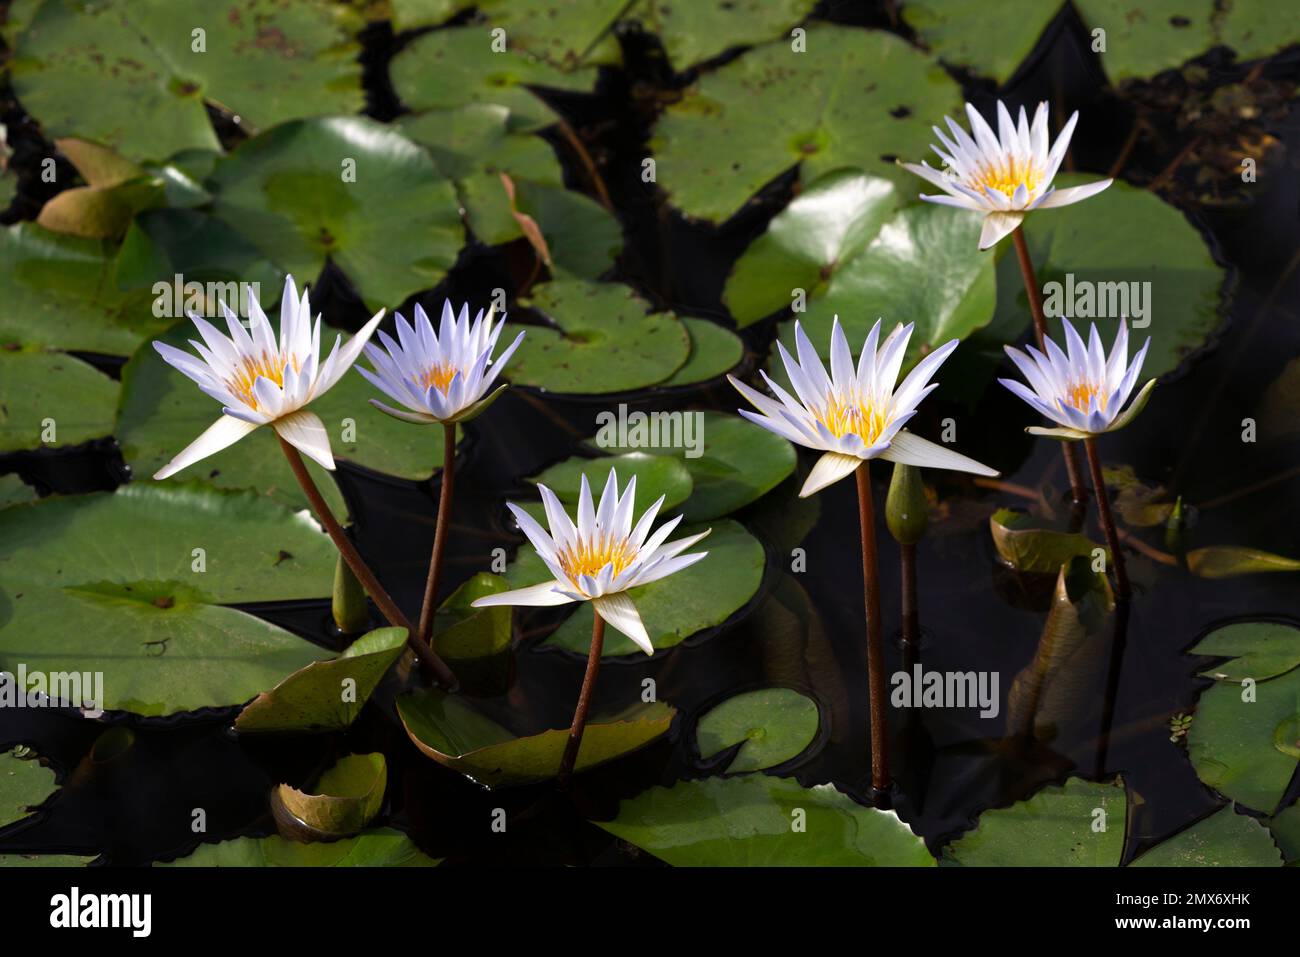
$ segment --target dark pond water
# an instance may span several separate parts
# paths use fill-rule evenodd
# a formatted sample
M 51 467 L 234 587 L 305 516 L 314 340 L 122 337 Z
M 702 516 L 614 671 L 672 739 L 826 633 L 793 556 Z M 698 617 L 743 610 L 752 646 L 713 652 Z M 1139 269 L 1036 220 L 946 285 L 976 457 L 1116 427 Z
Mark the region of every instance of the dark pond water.
M 279 781 L 302 785 L 342 753 L 383 749 L 390 763 L 388 820 L 409 831 L 424 850 L 457 863 L 651 863 L 587 821 L 612 816 L 620 799 L 706 770 L 691 752 L 691 723 L 707 706 L 742 689 L 786 685 L 815 696 L 823 712 L 823 734 L 812 754 L 781 770 L 808 784 L 830 781 L 865 802 L 869 783 L 868 708 L 858 545 L 851 482 L 800 503 L 795 477 L 737 516 L 765 541 L 770 559 L 764 589 L 739 621 L 646 660 L 605 663 L 594 707 L 629 700 L 647 676 L 682 714 L 668 740 L 576 779 L 573 795 L 562 800 L 547 785 L 490 794 L 419 755 L 391 716 L 392 687 L 386 687 L 347 734 L 238 740 L 230 731 L 231 711 L 176 722 L 134 721 L 134 745 L 114 757 L 91 752 L 105 726 L 43 711 L 0 714 L 0 746 L 31 744 L 59 770 L 64 790 L 48 810 L 0 834 L 0 851 L 68 851 L 128 865 L 185 854 L 196 843 L 188 825 L 193 807 L 208 811 L 208 840 L 273 832 L 266 794 Z M 1026 716 L 1008 705 L 1011 682 L 1034 661 L 1044 613 L 1010 582 L 990 543 L 986 519 L 998 506 L 1022 504 L 1010 493 L 940 479 L 942 504 L 919 551 L 924 667 L 1000 674 L 999 719 L 953 710 L 891 712 L 898 813 L 936 849 L 987 807 L 1009 804 L 1070 773 L 1102 778 L 1121 774 L 1144 801 L 1131 812 L 1129 856 L 1223 803 L 1198 782 L 1182 750 L 1169 742 L 1169 717 L 1192 707 L 1202 683 L 1184 649 L 1217 623 L 1247 616 L 1300 621 L 1300 591 L 1292 574 L 1205 581 L 1133 554 L 1129 563 L 1138 588 L 1122 645 L 1105 636 L 1075 662 L 1073 680 L 1040 704 L 1039 722 L 1052 728 L 1029 743 L 1014 734 Z M 1300 346 L 1298 245 L 1300 116 L 1293 108 L 1280 133 L 1290 165 L 1258 185 L 1247 206 L 1186 209 L 1230 271 L 1221 341 L 1161 387 L 1138 427 L 1104 439 L 1103 456 L 1192 503 L 1197 543 L 1239 543 L 1290 555 L 1300 551 L 1300 483 L 1293 451 L 1240 444 L 1240 420 Z M 672 92 L 662 59 L 650 42 L 628 36 L 629 71 L 605 77 L 598 97 L 557 99 L 598 160 L 627 233 L 617 277 L 682 314 L 724 318 L 719 295 L 730 265 L 791 194 L 790 176 L 771 184 L 736 220 L 718 229 L 690 225 L 666 210 L 639 180 L 654 103 Z M 569 455 L 594 428 L 594 415 L 623 398 L 642 408 L 736 408 L 737 398 L 726 383 L 679 392 L 572 402 L 514 390 L 469 429 L 460 457 L 445 593 L 489 563 L 492 548 L 518 546 L 502 502 L 524 491 L 523 478 Z M 1123 148 L 1131 123 L 1131 108 L 1104 88 L 1075 20 L 1067 13 L 1003 95 L 1014 105 L 1048 99 L 1087 112 L 1090 130 L 1073 155 L 1080 169 L 1107 170 Z M 418 607 L 432 534 L 437 488 L 390 481 L 345 467 L 339 477 L 357 519 L 361 548 L 404 608 Z M 1056 447 L 1024 440 L 1025 411 L 1004 391 L 989 389 L 972 409 L 931 401 L 919 431 L 931 435 L 945 414 L 963 421 L 963 451 L 1002 470 L 1006 481 L 1032 487 L 1065 484 Z M 575 655 L 535 648 L 546 632 L 542 619 L 516 616 L 520 640 L 511 668 L 482 706 L 532 728 L 567 725 L 584 666 Z M 110 488 L 125 477 L 117 451 L 109 443 L 63 453 L 0 457 L 0 472 L 15 471 L 46 492 Z M 447 284 L 422 301 L 485 296 L 497 284 L 519 289 L 532 265 L 527 249 L 468 250 Z M 399 109 L 382 68 L 401 40 L 372 29 L 366 51 L 371 112 L 387 119 Z M 251 609 L 322 644 L 333 645 L 324 602 Z M 358 299 L 340 276 L 328 273 L 318 281 L 319 307 L 339 321 L 364 319 Z M 1164 151 L 1131 154 L 1124 173 L 1142 183 L 1169 164 L 1182 145 L 1175 138 Z M 887 624 L 899 621 L 896 552 L 885 537 L 881 583 Z M 11 99 L 1 99 L 10 129 L 21 131 L 19 159 L 29 161 L 41 148 Z M 744 330 L 751 362 L 765 354 L 775 330 L 771 321 Z M 883 15 L 847 13 L 834 3 L 825 14 L 886 27 Z M 809 571 L 789 573 L 789 549 L 803 540 Z M 510 811 L 509 833 L 493 834 L 487 822 L 497 806 Z M 995 91 L 967 85 L 967 96 L 986 109 Z M 902 649 L 890 640 L 888 670 L 903 667 Z M 29 188 L 13 215 L 40 204 Z M 585 186 L 580 166 L 570 162 L 571 187 Z

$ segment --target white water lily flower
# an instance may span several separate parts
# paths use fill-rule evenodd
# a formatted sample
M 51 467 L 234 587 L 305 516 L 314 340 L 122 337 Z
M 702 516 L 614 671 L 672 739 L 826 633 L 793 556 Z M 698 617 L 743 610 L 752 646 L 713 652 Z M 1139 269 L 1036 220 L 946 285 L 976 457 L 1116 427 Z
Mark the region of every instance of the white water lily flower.
M 319 417 L 303 408 L 331 388 L 354 362 L 385 313 L 381 309 L 344 346 L 339 335 L 330 354 L 323 362 L 319 362 L 321 322 L 318 314 L 313 325 L 308 291 L 304 288 L 300 299 L 291 276 L 287 276 L 282 297 L 279 340 L 254 295 L 249 298 L 249 329 L 225 303 L 221 303 L 229 338 L 197 314 L 189 313 L 203 341 L 189 340 L 199 358 L 158 340 L 153 345 L 166 362 L 195 382 L 201 390 L 222 404 L 222 416 L 153 477 L 161 480 L 231 445 L 261 425 L 271 425 L 280 437 L 329 470 L 335 468 L 327 432 Z
M 1082 439 L 1123 428 L 1144 408 L 1157 381 L 1152 377 L 1129 405 L 1123 408 L 1135 385 L 1150 344 L 1150 337 L 1129 363 L 1128 358 L 1128 333 L 1126 323 L 1123 319 L 1108 358 L 1105 353 L 1096 325 L 1092 324 L 1087 346 L 1069 321 L 1063 321 L 1068 352 L 1063 352 L 1050 338 L 1045 340 L 1046 355 L 1029 345 L 1024 353 L 1008 345 L 1005 350 L 1024 376 L 1030 387 L 1016 380 L 1000 379 L 1001 383 L 1047 418 L 1059 424 L 1060 428 L 1028 427 L 1030 433 L 1062 439 Z
M 705 537 L 711 529 L 667 544 L 666 539 L 682 520 L 680 514 L 650 534 L 651 526 L 665 498 L 661 497 L 632 525 L 637 477 L 633 476 L 620 496 L 615 469 L 611 469 L 597 508 L 594 504 L 591 490 L 585 475 L 581 479 L 576 525 L 570 518 L 556 495 L 544 485 L 538 485 L 550 529 L 550 535 L 528 513 L 511 503 L 507 503 L 521 528 L 555 579 L 551 581 L 474 600 L 473 607 L 500 605 L 553 606 L 578 601 L 591 601 L 595 611 L 610 625 L 634 641 L 648 655 L 655 651 L 628 590 L 663 578 L 705 559 L 707 552 L 681 554 Z
M 1049 149 L 1048 103 L 1040 102 L 1031 125 L 1022 106 L 1016 123 L 1003 103 L 998 100 L 998 136 L 970 103 L 965 105 L 974 138 L 950 118 L 945 117 L 953 138 L 949 139 L 937 126 L 933 128 L 943 147 L 931 146 L 948 169 L 940 171 L 925 164 L 902 163 L 905 168 L 944 190 L 944 195 L 920 195 L 926 201 L 986 213 L 979 248 L 988 249 L 1018 227 L 1028 211 L 1070 205 L 1099 193 L 1112 183 L 1112 179 L 1056 190 L 1051 185 L 1065 154 L 1079 114 L 1076 110 Z
M 804 498 L 851 474 L 863 461 L 879 457 L 903 464 L 993 476 L 999 473 L 967 457 L 902 430 L 902 426 L 915 414 L 918 403 L 936 387 L 928 380 L 959 342 L 954 339 L 924 357 L 895 391 L 896 384 L 914 325 L 898 326 L 878 348 L 881 320 L 871 328 L 855 370 L 846 336 L 836 316 L 832 327 L 830 376 L 799 323 L 795 323 L 797 363 L 778 340 L 777 346 L 798 400 L 760 372 L 779 403 L 728 375 L 729 381 L 761 414 L 739 409 L 742 416 L 799 445 L 823 451 L 799 495 Z
M 449 301 L 444 302 L 439 333 L 434 331 L 433 324 L 421 306 L 415 306 L 415 327 L 410 326 L 399 312 L 396 316 L 397 342 L 381 330 L 378 335 L 387 352 L 373 344 L 366 346 L 366 355 L 374 367 L 374 373 L 358 365 L 357 371 L 392 399 L 404 406 L 407 411 L 393 408 L 373 398 L 370 404 L 390 415 L 406 421 L 428 423 L 449 423 L 466 420 L 480 414 L 507 387 L 504 383 L 484 399 L 486 393 L 524 337 L 522 330 L 508 348 L 495 360 L 490 357 L 505 324 L 504 318 L 493 327 L 494 308 L 485 315 L 481 310 L 471 323 L 466 304 L 457 318 Z

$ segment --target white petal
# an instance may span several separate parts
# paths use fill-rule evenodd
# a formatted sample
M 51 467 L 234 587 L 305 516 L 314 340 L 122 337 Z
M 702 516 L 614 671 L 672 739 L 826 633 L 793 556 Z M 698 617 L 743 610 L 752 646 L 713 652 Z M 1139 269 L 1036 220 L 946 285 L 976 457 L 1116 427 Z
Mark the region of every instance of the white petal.
M 1040 201 L 1036 208 L 1041 209 L 1066 206 L 1084 200 L 1105 190 L 1113 182 L 1111 178 L 1094 183 L 1054 190 Z
M 838 452 L 826 452 L 819 459 L 812 470 L 799 494 L 801 498 L 810 496 L 849 475 L 860 465 L 863 460 L 855 456 L 846 455 Z
M 620 592 L 592 599 L 593 608 L 607 623 L 629 638 L 648 655 L 653 655 L 654 649 L 637 609 L 626 592 Z
M 979 249 L 984 250 L 993 246 L 1015 230 L 1022 223 L 1024 216 L 1023 212 L 1014 211 L 1010 212 L 999 211 L 990 213 L 985 217 L 979 243 Z
M 298 410 L 280 418 L 271 423 L 278 435 L 291 445 L 328 470 L 333 470 L 335 466 L 330 447 L 328 434 L 323 423 L 316 414 L 305 410 Z
M 576 600 L 558 591 L 559 583 L 552 581 L 517 589 L 488 595 L 475 600 L 471 605 L 476 608 L 507 605 L 522 606 L 546 607 L 566 604 Z
M 222 416 L 152 477 L 157 480 L 165 479 L 196 462 L 228 447 L 255 429 L 258 425 L 227 415 Z
M 898 463 L 915 466 L 965 472 L 991 477 L 999 475 L 997 471 L 945 447 L 904 431 L 897 434 L 889 448 L 880 457 Z

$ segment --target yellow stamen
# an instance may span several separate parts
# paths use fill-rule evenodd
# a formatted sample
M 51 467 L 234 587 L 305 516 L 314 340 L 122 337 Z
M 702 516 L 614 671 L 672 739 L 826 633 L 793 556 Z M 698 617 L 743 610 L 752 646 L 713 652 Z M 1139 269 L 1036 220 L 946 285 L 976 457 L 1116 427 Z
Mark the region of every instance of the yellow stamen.
M 416 381 L 421 388 L 426 390 L 431 386 L 436 387 L 438 391 L 445 394 L 457 371 L 456 367 L 448 363 L 439 363 L 428 368 Z
M 836 395 L 828 397 L 826 410 L 819 418 L 831 433 L 838 438 L 850 433 L 858 435 L 868 446 L 874 443 L 886 427 L 887 421 L 884 411 L 867 402 L 857 398 L 846 400 Z
M 1063 397 L 1066 404 L 1080 411 L 1087 411 L 1091 400 L 1096 396 L 1099 409 L 1105 410 L 1108 397 L 1100 385 L 1080 381 L 1071 386 Z
M 612 574 L 616 576 L 626 569 L 635 558 L 637 553 L 628 540 L 602 534 L 592 540 L 578 543 L 571 548 L 560 551 L 557 557 L 561 568 L 573 581 L 582 575 L 596 576 L 606 565 L 613 565 Z
M 287 358 L 279 354 L 263 353 L 257 356 L 244 358 L 240 366 L 226 383 L 230 391 L 252 409 L 259 410 L 253 387 L 258 378 L 266 378 L 278 387 L 283 389 L 284 371 L 288 364 L 292 363 L 295 372 L 299 371 L 299 364 L 296 355 Z
M 971 178 L 971 185 L 979 190 L 988 189 L 1000 192 L 1011 198 L 1019 187 L 1023 184 L 1031 195 L 1039 185 L 1040 175 L 1032 161 L 1023 161 L 1012 158 L 1007 158 L 999 162 L 981 167 Z

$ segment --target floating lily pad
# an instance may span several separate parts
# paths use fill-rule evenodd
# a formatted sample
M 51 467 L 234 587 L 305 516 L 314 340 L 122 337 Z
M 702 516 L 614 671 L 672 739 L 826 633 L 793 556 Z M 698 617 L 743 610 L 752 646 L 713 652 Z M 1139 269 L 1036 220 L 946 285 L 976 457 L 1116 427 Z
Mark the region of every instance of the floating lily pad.
M 596 79 L 596 70 L 588 68 L 567 72 L 525 54 L 522 50 L 510 46 L 508 33 L 505 52 L 493 52 L 493 27 L 485 24 L 437 30 L 418 37 L 393 58 L 391 66 L 392 82 L 403 102 L 414 112 L 460 107 L 472 103 L 494 103 L 509 108 L 511 130 L 533 131 L 552 124 L 561 119 L 529 87 L 546 87 L 579 92 L 590 91 Z
M 397 307 L 412 293 L 435 286 L 455 261 L 464 237 L 454 185 L 441 174 L 428 153 L 389 126 L 357 116 L 288 122 L 249 140 L 219 162 L 211 180 L 216 193 L 214 212 L 259 248 L 265 256 L 286 271 L 304 278 L 317 276 L 328 258 L 347 274 L 370 307 Z
M 48 0 L 40 5 L 17 40 L 17 56 L 25 66 L 13 75 L 14 92 L 49 137 L 76 135 L 103 143 L 130 157 L 162 159 L 186 148 L 219 149 L 219 143 L 206 114 L 209 103 L 239 115 L 243 126 L 254 131 L 302 116 L 358 112 L 364 105 L 356 47 L 347 28 L 360 25 L 348 19 L 347 9 L 319 0 L 288 4 L 256 0 L 216 0 L 199 8 L 166 0 L 88 5 L 70 0 Z
M 711 534 L 694 549 L 708 551 L 708 557 L 684 570 L 628 592 L 639 612 L 655 650 L 671 648 L 698 632 L 721 624 L 748 603 L 761 586 L 766 556 L 762 545 L 739 523 L 729 520 L 714 522 Z M 593 611 L 585 601 L 544 643 L 586 656 L 590 649 Z M 521 558 L 506 570 L 513 587 L 539 583 L 551 577 L 530 549 L 521 549 Z M 612 629 L 606 629 L 603 656 L 644 654 L 629 638 Z M 671 537 L 684 537 L 704 530 L 703 526 L 682 526 Z
M 527 784 L 550 779 L 556 775 L 568 737 L 568 729 L 553 729 L 519 738 L 460 698 L 435 689 L 401 696 L 397 701 L 398 713 L 414 745 L 427 756 L 489 788 Z M 581 772 L 642 748 L 667 732 L 676 711 L 665 703 L 635 707 L 616 719 L 594 720 L 587 724 L 574 769 Z
M 36 501 L 38 497 L 35 489 L 23 482 L 19 475 L 13 473 L 0 476 L 0 508 Z
M 101 241 L 56 234 L 29 222 L 0 230 L 0 274 L 5 277 L 4 295 L 0 297 L 0 346 L 23 346 L 73 350 L 128 356 L 141 341 L 166 329 L 175 319 L 156 316 L 151 291 L 120 292 L 113 283 L 114 259 Z
M 1283 5 L 1252 3 L 1247 0 L 1229 0 L 1229 2 L 1215 4 L 1213 22 L 1218 42 L 1230 47 L 1235 53 L 1238 61 L 1246 61 L 1262 58 L 1300 42 L 1300 35 L 1293 12 Z
M 944 862 L 966 866 L 1119 866 L 1123 854 L 1127 798 L 1123 784 L 1099 784 L 1072 777 L 1064 785 L 1045 788 L 1029 799 L 1005 808 L 990 809 L 981 814 L 976 827 L 944 848 Z
M 508 47 L 555 68 L 568 72 L 603 63 L 617 62 L 621 56 L 619 47 L 611 32 L 616 22 L 628 5 L 626 0 L 584 0 L 580 2 L 561 0 L 481 0 L 479 6 L 490 18 L 492 27 L 500 26 L 506 32 Z
M 382 628 L 360 637 L 338 657 L 331 660 L 314 662 L 288 676 L 274 688 L 261 694 L 241 711 L 235 726 L 240 733 L 342 730 L 352 724 L 385 674 L 401 655 L 406 645 L 406 631 L 401 628 Z
M 603 284 L 576 279 L 559 279 L 534 288 L 530 301 L 523 302 L 548 318 L 552 326 L 511 326 L 515 331 L 525 327 L 528 333 L 503 374 L 515 385 L 537 386 L 552 392 L 590 394 L 628 391 L 653 385 L 669 377 L 689 359 L 690 335 L 672 313 L 647 313 L 649 306 L 628 287 L 613 283 Z M 505 336 L 516 334 L 508 329 Z
M 32 809 L 41 804 L 57 789 L 55 772 L 44 766 L 33 756 L 20 756 L 14 751 L 0 753 L 0 829 L 26 817 Z
M 54 498 L 0 512 L 0 538 L 7 546 L 0 558 L 0 668 L 12 670 L 21 662 L 32 672 L 102 672 L 103 701 L 92 701 L 84 688 L 81 704 L 151 715 L 240 704 L 327 652 L 282 629 L 222 604 L 311 598 L 327 596 L 334 563 L 334 547 L 311 520 L 248 493 L 224 493 L 196 488 L 127 485 L 116 492 Z
M 554 465 L 528 480 L 548 487 L 567 505 L 577 507 L 581 477 L 585 475 L 593 491 L 597 493 L 604 485 L 611 469 L 617 470 L 620 486 L 624 485 L 635 475 L 638 484 L 634 510 L 639 514 L 661 496 L 665 496 L 660 513 L 665 516 L 690 496 L 693 486 L 691 474 L 681 460 L 666 456 L 633 452 L 594 458 L 575 456 Z
M 803 290 L 809 298 L 824 294 L 826 284 L 835 272 L 854 260 L 873 241 L 900 204 L 901 192 L 892 181 L 850 168 L 829 173 L 812 183 L 771 220 L 766 232 L 753 241 L 734 265 L 722 297 L 741 328 L 792 304 L 796 290 Z
M 1212 20 L 1216 4 L 1211 0 L 1076 0 L 1075 5 L 1088 30 L 1105 30 L 1105 51 L 1099 55 L 1099 61 L 1111 83 L 1118 84 L 1130 79 L 1145 79 L 1174 68 L 1202 54 L 1215 44 Z
M 877 318 L 883 319 L 882 330 L 892 330 L 897 324 L 916 323 L 905 360 L 904 369 L 949 340 L 967 338 L 992 320 L 996 305 L 996 274 L 993 258 L 978 251 L 979 216 L 931 204 L 906 206 L 882 224 L 878 233 L 855 255 L 824 267 L 830 281 L 807 303 L 807 312 L 797 318 L 823 359 L 829 359 L 832 327 L 837 315 L 855 355 L 859 352 Z M 792 354 L 796 352 L 794 323 L 782 323 L 779 338 Z M 774 358 L 771 364 L 778 382 L 788 383 L 783 363 Z M 932 276 L 943 274 L 943 283 L 932 282 Z
M 389 0 L 387 6 L 390 13 L 394 31 L 403 31 L 440 24 L 459 12 L 475 5 L 475 0 Z
M 277 303 L 283 284 L 283 274 L 265 258 L 257 248 L 226 222 L 191 209 L 166 208 L 146 211 L 137 215 L 127 232 L 117 258 L 115 280 L 120 289 L 150 288 L 156 296 L 169 296 L 171 309 L 165 314 L 182 318 L 189 310 L 205 315 L 219 315 L 218 302 L 225 301 L 244 316 L 244 301 L 251 290 L 264 309 L 270 310 Z M 184 281 L 178 288 L 174 277 L 183 275 Z
M 301 835 L 311 835 L 308 839 L 325 840 L 358 834 L 379 814 L 383 804 L 387 782 L 387 765 L 382 752 L 344 756 L 322 775 L 314 788 L 309 793 L 281 783 L 273 792 L 273 809 L 282 829 L 288 837 L 301 839 Z
M 0 453 L 47 447 L 52 448 L 72 446 L 111 434 L 119 390 L 118 383 L 87 363 L 66 354 L 34 351 L 0 351 Z
M 437 611 L 434 622 L 435 646 L 439 654 L 462 679 L 464 667 L 474 662 L 501 654 L 509 649 L 512 641 L 511 610 L 508 606 L 495 606 L 479 609 L 473 608 L 472 603 L 479 598 L 505 591 L 509 586 L 502 576 L 480 572 L 469 579 L 454 591 Z
M 353 837 L 333 842 L 303 843 L 287 840 L 277 835 L 262 838 L 244 837 L 215 844 L 203 844 L 188 856 L 154 866 L 207 867 L 429 867 L 440 865 L 442 859 L 429 857 L 419 850 L 406 834 L 390 828 L 377 828 Z
M 642 29 L 659 37 L 673 67 L 679 72 L 732 48 L 751 45 L 782 36 L 789 37 L 791 29 L 811 13 L 816 5 L 815 0 L 737 0 L 725 3 L 700 3 L 689 0 L 637 0 L 626 13 L 625 19 L 639 21 Z
M 647 419 L 643 427 L 629 415 L 625 446 L 618 444 L 616 434 L 607 438 L 598 434 L 595 440 L 599 448 L 609 452 L 626 452 L 639 449 L 648 453 L 681 457 L 693 480 L 693 493 L 682 510 L 687 522 L 703 522 L 728 514 L 760 498 L 794 472 L 797 460 L 793 445 L 783 438 L 738 416 L 705 410 L 700 415 L 697 433 L 687 437 L 684 420 L 680 430 L 669 421 L 662 421 L 656 434 L 653 420 Z
M 1104 547 L 1095 543 L 1084 534 L 1064 532 L 1044 527 L 1035 519 L 1027 514 L 1009 509 L 1000 509 L 988 520 L 995 548 L 999 555 L 1018 571 L 1055 574 L 1074 557 L 1092 558 L 1095 549 Z
M 805 183 L 840 167 L 857 166 L 900 182 L 911 175 L 894 167 L 896 158 L 922 155 L 932 138 L 931 123 L 960 104 L 960 90 L 937 63 L 894 34 L 817 23 L 806 30 L 806 52 L 795 52 L 790 37 L 762 45 L 705 76 L 660 117 L 651 146 L 657 158 L 657 178 L 675 206 L 690 217 L 723 221 L 737 212 L 751 195 L 788 169 L 798 166 Z
M 719 324 L 704 319 L 682 316 L 681 321 L 690 335 L 690 353 L 686 362 L 668 378 L 659 383 L 660 388 L 693 385 L 715 379 L 732 370 L 743 358 L 744 346 L 739 337 Z
M 1043 31 L 1058 13 L 1061 5 L 1053 0 L 1012 0 L 1000 6 L 998 17 L 990 16 L 988 7 L 977 0 L 907 0 L 901 11 L 904 22 L 916 32 L 920 40 L 946 63 L 971 70 L 974 74 L 991 77 L 1002 85 L 1013 76 L 1020 65 L 1034 49 Z
M 761 770 L 785 763 L 803 753 L 817 736 L 820 718 L 816 701 L 790 688 L 770 688 L 738 694 L 725 700 L 701 716 L 696 726 L 698 750 L 702 758 L 707 759 L 737 744 L 742 745 L 725 769 L 731 773 Z
M 594 824 L 675 866 L 934 866 L 935 862 L 923 843 L 893 812 L 861 806 L 828 784 L 804 789 L 796 781 L 760 775 L 677 782 L 672 788 L 656 787 L 621 803 L 616 819 Z
M 1283 865 L 1282 857 L 1269 832 L 1257 819 L 1237 813 L 1233 807 L 1226 806 L 1138 856 L 1129 866 L 1136 867 L 1265 867 Z
M 146 345 L 127 363 L 122 374 L 123 394 L 115 431 L 125 460 L 139 480 L 149 478 L 221 415 L 221 407 Z M 350 370 L 335 386 L 308 407 L 325 423 L 335 457 L 380 472 L 415 481 L 427 480 L 442 457 L 443 429 L 419 427 L 380 413 L 367 403 L 379 393 L 358 374 Z M 230 447 L 182 471 L 177 481 L 200 479 L 221 488 L 254 489 L 297 510 L 310 507 L 281 452 L 273 429 L 262 427 Z M 330 474 L 309 461 L 308 467 L 336 517 L 346 514 L 343 500 Z M 195 336 L 193 325 L 185 319 L 160 338 L 188 352 L 187 340 Z M 331 347 L 337 330 L 322 329 L 322 352 Z
M 1191 654 L 1231 658 L 1201 673 L 1205 676 L 1224 681 L 1239 682 L 1247 678 L 1263 681 L 1288 672 L 1300 665 L 1300 630 L 1291 625 L 1263 621 L 1234 623 L 1215 630 L 1187 651 Z
M 1220 298 L 1226 272 L 1215 262 L 1202 237 L 1179 210 L 1145 190 L 1117 181 L 1100 194 L 1084 202 L 1027 216 L 1023 226 L 1040 285 L 1044 287 L 1048 333 L 1061 343 L 1062 323 L 1055 315 L 1066 314 L 1082 332 L 1094 320 L 1107 346 L 1113 340 L 1126 301 L 1132 353 L 1150 336 L 1152 342 L 1142 369 L 1142 379 L 1169 373 L 1203 345 L 1221 321 Z M 998 309 L 993 324 L 1004 341 L 1011 341 L 1029 329 L 1029 311 L 1015 255 L 1005 254 L 998 263 Z M 1097 180 L 1096 174 L 1061 174 L 1055 182 L 1059 188 Z M 1085 290 L 1091 290 L 1092 312 L 1105 311 L 1106 318 L 1085 317 Z M 1137 318 L 1135 291 L 1140 295 L 1146 319 Z M 1061 302 L 1059 311 L 1053 301 L 1054 292 Z
M 403 134 L 427 149 L 444 176 L 459 181 L 478 175 L 497 175 L 503 172 L 515 179 L 563 187 L 563 170 L 550 144 L 540 136 L 512 131 L 510 126 L 511 116 L 508 107 L 494 103 L 472 103 L 461 107 L 429 110 L 420 114 L 403 116 L 395 123 Z
M 1248 547 L 1234 546 L 1210 546 L 1189 551 L 1186 556 L 1187 568 L 1195 575 L 1206 578 L 1225 578 L 1248 574 L 1271 572 L 1292 572 L 1300 570 L 1300 560 L 1279 555 Z
M 1271 813 L 1284 795 L 1295 772 L 1300 751 L 1300 737 L 1279 738 L 1280 731 L 1292 736 L 1300 732 L 1300 670 L 1294 669 L 1278 677 L 1249 684 L 1217 682 L 1201 694 L 1187 739 L 1188 755 L 1200 780 L 1236 802 L 1264 813 Z
M 1268 820 L 1268 826 L 1282 852 L 1287 864 L 1300 860 L 1300 804 L 1293 804 Z

